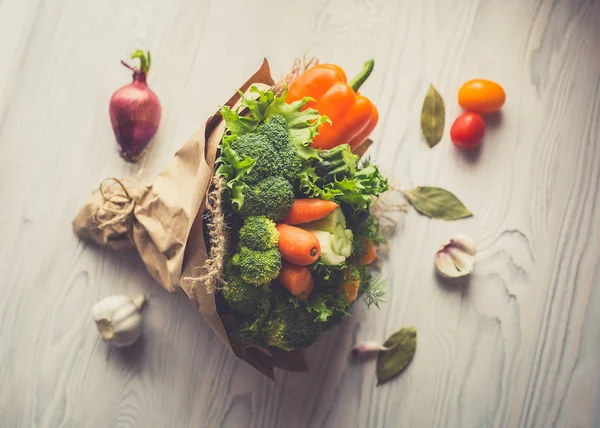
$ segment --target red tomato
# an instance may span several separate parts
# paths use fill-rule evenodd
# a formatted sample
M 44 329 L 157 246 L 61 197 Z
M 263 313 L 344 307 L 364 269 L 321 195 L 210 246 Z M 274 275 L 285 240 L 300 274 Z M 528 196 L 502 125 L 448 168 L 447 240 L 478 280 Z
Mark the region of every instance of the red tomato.
M 485 123 L 483 119 L 478 113 L 466 112 L 461 115 L 456 119 L 451 128 L 450 133 L 453 143 L 456 147 L 469 150 L 478 147 L 485 133 Z
M 505 102 L 506 96 L 504 89 L 498 84 L 492 81 L 483 79 L 473 79 L 462 85 L 458 93 L 458 103 L 464 110 L 481 114 L 486 114 L 495 112 L 501 109 Z

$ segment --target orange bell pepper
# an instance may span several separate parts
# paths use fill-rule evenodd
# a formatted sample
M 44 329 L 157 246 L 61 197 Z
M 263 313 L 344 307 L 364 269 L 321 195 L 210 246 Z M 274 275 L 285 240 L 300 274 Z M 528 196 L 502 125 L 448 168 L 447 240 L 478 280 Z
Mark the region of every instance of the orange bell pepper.
M 314 99 L 307 104 L 306 108 L 311 107 L 330 118 L 331 124 L 325 123 L 319 127 L 319 134 L 314 138 L 312 146 L 321 149 L 330 149 L 344 143 L 348 143 L 353 151 L 365 141 L 375 127 L 378 121 L 378 111 L 375 105 L 367 98 L 356 92 L 373 71 L 374 61 L 369 59 L 365 64 L 363 71 L 348 84 L 345 72 L 339 66 L 331 64 L 322 64 L 311 67 L 296 78 L 289 86 L 286 102 L 291 103 L 308 96 Z

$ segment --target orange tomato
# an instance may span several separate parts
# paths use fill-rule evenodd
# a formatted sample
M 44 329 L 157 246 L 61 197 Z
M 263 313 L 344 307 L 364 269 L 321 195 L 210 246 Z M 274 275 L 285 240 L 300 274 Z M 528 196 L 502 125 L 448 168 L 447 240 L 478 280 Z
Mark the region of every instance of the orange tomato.
M 501 109 L 505 102 L 506 96 L 504 89 L 498 84 L 492 81 L 483 79 L 473 79 L 462 85 L 458 93 L 458 103 L 466 111 L 482 114 L 486 114 L 495 112 Z

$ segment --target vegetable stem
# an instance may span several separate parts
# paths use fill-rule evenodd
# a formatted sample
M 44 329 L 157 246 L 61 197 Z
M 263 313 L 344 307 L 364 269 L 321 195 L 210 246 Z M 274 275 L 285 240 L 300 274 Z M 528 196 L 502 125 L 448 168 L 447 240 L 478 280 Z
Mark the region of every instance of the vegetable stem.
M 363 70 L 353 79 L 349 82 L 349 86 L 356 92 L 368 78 L 372 72 L 374 67 L 374 61 L 375 60 L 371 59 L 365 62 Z
M 125 62 L 121 60 L 122 65 L 123 65 L 127 68 L 134 72 L 134 73 L 138 73 L 136 72 L 138 71 L 131 66 Z
M 138 49 L 131 55 L 131 59 L 139 58 L 140 62 L 140 71 L 147 74 L 149 71 L 150 66 L 151 62 L 150 52 L 148 50 L 147 55 L 146 57 L 146 55 L 142 50 Z

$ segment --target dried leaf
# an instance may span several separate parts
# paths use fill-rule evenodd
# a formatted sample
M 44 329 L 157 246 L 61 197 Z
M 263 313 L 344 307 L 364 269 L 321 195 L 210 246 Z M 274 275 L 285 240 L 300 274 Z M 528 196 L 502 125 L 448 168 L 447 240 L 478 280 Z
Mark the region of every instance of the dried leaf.
M 399 374 L 412 360 L 416 350 L 417 340 L 416 327 L 408 327 L 400 330 L 392 335 L 385 341 L 383 346 L 390 349 L 387 351 L 383 351 L 378 354 L 376 370 L 378 384 L 384 383 Z
M 403 192 L 409 203 L 420 213 L 430 218 L 448 220 L 455 220 L 471 216 L 473 215 L 455 195 L 444 189 L 436 187 L 420 186 L 415 189 Z
M 445 122 L 445 109 L 443 99 L 433 85 L 430 85 L 423 103 L 421 114 L 421 126 L 423 134 L 430 147 L 434 147 L 441 139 L 443 134 Z

